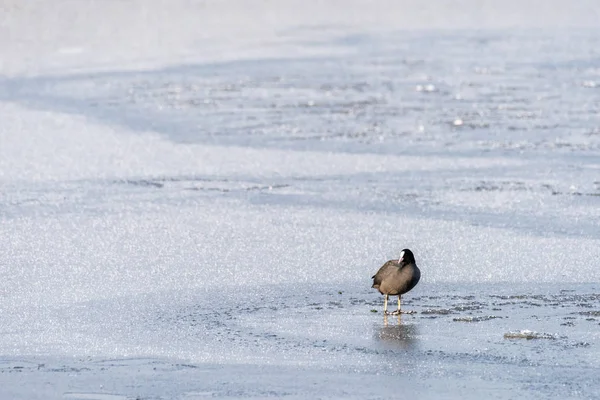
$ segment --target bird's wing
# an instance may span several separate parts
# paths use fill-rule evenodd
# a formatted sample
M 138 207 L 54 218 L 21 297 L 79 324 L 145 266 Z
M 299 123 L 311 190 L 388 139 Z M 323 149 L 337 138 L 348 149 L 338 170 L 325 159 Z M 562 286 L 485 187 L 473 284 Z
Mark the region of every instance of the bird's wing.
M 377 286 L 381 284 L 382 281 L 386 274 L 386 270 L 390 267 L 395 266 L 394 260 L 390 260 L 385 263 L 372 278 L 373 280 L 373 286 Z

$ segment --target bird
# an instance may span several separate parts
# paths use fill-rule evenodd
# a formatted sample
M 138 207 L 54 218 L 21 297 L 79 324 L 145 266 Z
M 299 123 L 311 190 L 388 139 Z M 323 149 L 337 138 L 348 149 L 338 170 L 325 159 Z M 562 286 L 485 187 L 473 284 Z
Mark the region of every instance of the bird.
M 372 288 L 377 289 L 380 293 L 384 295 L 384 315 L 388 315 L 387 306 L 388 300 L 390 295 L 398 295 L 398 307 L 397 311 L 392 312 L 391 315 L 401 315 L 401 295 L 407 293 L 416 286 L 420 279 L 420 271 L 416 264 L 414 256 L 411 250 L 407 249 L 403 249 L 400 254 L 399 258 L 387 261 L 372 278 L 373 282 Z

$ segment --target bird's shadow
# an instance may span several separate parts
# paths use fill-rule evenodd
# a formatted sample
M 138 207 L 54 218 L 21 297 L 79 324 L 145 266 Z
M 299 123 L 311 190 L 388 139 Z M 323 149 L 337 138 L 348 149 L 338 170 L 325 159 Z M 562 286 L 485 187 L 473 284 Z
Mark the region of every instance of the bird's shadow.
M 391 348 L 411 349 L 416 347 L 418 343 L 418 326 L 414 324 L 408 324 L 402 322 L 401 316 L 390 316 L 384 315 L 383 326 L 379 325 L 375 331 L 375 339 L 386 347 Z

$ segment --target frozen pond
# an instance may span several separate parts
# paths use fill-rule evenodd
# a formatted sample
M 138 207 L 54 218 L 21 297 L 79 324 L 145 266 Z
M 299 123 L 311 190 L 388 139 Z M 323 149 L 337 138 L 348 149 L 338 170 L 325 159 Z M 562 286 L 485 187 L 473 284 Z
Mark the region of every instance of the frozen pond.
M 8 4 L 2 22 L 18 40 L 1 39 L 0 91 L 0 397 L 22 399 L 357 398 L 388 398 L 401 395 L 417 398 L 596 398 L 600 385 L 600 31 L 597 27 L 598 5 L 582 1 L 577 8 L 559 0 L 550 6 L 507 2 L 498 9 L 467 1 L 437 1 L 439 8 L 424 8 L 415 2 L 302 5 L 292 0 L 253 9 L 241 2 L 181 2 L 107 3 L 37 2 L 23 6 Z M 405 247 L 412 248 L 423 275 L 419 285 L 402 300 L 416 314 L 383 318 L 383 297 L 369 286 L 378 267 Z M 103 29 L 89 29 L 97 19 L 104 21 Z

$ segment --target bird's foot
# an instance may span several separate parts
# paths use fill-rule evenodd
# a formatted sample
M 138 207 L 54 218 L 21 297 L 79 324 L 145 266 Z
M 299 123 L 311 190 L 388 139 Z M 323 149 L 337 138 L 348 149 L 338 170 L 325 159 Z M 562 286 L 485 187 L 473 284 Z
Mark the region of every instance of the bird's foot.
M 397 310 L 387 314 L 392 315 L 409 314 L 415 314 L 418 312 L 410 310 L 412 311 L 409 311 Z

